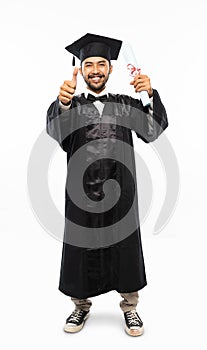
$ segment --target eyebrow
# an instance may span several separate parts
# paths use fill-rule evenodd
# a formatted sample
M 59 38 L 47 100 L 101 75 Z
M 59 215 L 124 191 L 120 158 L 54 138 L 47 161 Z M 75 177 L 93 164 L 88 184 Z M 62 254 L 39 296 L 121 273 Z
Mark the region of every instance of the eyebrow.
M 90 61 L 86 61 L 85 64 L 90 63 L 90 64 L 97 63 L 105 63 L 108 61 L 104 60 L 99 60 L 101 61 L 94 62 Z

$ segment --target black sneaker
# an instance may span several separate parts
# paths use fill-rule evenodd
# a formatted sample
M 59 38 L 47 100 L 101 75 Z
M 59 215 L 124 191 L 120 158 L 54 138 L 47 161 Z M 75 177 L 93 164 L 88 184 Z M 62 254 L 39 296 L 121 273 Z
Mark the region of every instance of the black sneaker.
M 83 328 L 85 321 L 88 317 L 89 315 L 89 311 L 87 311 L 76 309 L 78 310 L 74 310 L 70 316 L 66 319 L 66 324 L 65 322 L 64 330 L 65 332 L 74 333 L 79 331 Z
M 138 336 L 143 334 L 144 330 L 143 323 L 135 309 L 124 313 L 125 323 L 125 329 L 127 333 L 128 334 L 132 336 Z

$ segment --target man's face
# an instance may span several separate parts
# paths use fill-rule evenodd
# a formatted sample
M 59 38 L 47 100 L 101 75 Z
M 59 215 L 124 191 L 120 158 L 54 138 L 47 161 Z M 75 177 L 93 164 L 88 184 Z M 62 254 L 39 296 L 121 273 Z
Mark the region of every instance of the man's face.
M 104 58 L 100 57 L 89 57 L 84 60 L 80 69 L 80 73 L 81 73 L 89 89 L 97 93 L 100 93 L 105 87 L 105 85 L 109 77 L 109 75 L 112 71 L 112 67 L 113 66 L 109 65 L 109 61 Z

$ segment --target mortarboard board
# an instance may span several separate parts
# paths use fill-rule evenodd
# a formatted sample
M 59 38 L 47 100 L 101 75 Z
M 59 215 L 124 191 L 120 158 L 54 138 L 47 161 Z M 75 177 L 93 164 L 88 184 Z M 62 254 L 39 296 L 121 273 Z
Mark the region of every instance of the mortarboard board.
M 73 54 L 73 65 L 75 65 L 75 60 L 74 56 L 76 56 L 81 62 L 87 58 L 90 57 L 99 57 L 97 56 L 103 57 L 110 61 L 111 60 L 116 60 L 118 57 L 120 49 L 121 49 L 122 41 L 115 39 L 102 36 L 88 33 L 82 37 L 65 48 L 68 51 Z

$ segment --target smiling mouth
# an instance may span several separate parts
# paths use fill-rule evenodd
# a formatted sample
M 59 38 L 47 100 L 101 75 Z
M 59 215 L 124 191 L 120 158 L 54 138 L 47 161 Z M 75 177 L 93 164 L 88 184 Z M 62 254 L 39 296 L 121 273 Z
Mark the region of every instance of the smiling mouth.
M 93 77 L 89 77 L 90 80 L 94 83 L 99 83 L 101 80 L 103 76 L 95 76 Z

